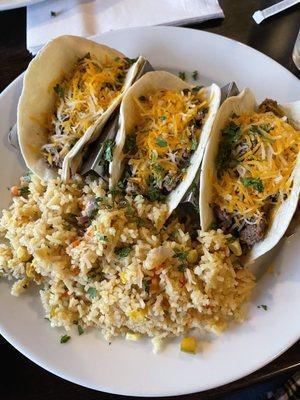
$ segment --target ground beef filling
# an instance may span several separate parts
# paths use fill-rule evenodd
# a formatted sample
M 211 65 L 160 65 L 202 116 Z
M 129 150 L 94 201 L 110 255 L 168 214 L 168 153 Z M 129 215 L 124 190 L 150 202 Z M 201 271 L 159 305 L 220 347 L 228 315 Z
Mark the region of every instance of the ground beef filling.
M 254 221 L 248 224 L 246 222 L 241 229 L 237 229 L 235 222 L 234 215 L 226 211 L 221 209 L 218 205 L 214 205 L 213 209 L 217 224 L 225 233 L 230 233 L 240 238 L 241 244 L 249 248 L 262 239 L 265 235 L 267 227 L 267 218 L 265 214 L 263 216 L 260 220 L 255 223 Z

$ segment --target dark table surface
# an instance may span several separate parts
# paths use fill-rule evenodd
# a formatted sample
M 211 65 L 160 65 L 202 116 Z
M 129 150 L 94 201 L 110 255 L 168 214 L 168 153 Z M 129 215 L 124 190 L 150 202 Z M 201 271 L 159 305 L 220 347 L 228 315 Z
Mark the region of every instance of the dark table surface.
M 255 10 L 262 9 L 274 3 L 276 1 L 246 0 L 219 0 L 225 14 L 225 19 L 211 21 L 198 25 L 192 25 L 196 29 L 201 29 L 226 36 L 247 44 L 271 57 L 287 68 L 300 79 L 300 74 L 293 63 L 291 56 L 294 43 L 299 29 L 300 17 L 300 9 L 299 5 L 267 20 L 260 25 L 256 25 L 251 17 Z M 117 396 L 94 391 L 72 384 L 53 375 L 39 367 L 24 357 L 0 336 L 2 367 L 10 365 L 3 369 L 0 385 L 0 399 L 7 400 L 18 400 L 39 399 L 50 400 L 68 399 L 72 400 L 111 399 L 122 396 Z M 0 13 L 0 92 L 25 69 L 32 58 L 26 49 L 26 11 L 24 8 Z M 217 399 L 223 395 L 257 383 L 277 375 L 289 374 L 300 367 L 300 341 L 264 368 L 240 380 L 222 387 L 199 394 L 185 395 L 185 399 Z

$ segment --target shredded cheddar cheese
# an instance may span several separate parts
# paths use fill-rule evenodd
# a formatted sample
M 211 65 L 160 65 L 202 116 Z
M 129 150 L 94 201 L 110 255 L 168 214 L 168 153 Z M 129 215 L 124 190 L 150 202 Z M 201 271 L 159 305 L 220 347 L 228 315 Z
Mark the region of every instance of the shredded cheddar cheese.
M 208 108 L 208 103 L 202 93 L 197 89 L 193 90 L 186 89 L 182 91 L 170 90 L 161 90 L 147 97 L 141 96 L 135 100 L 140 120 L 134 131 L 127 138 L 124 150 L 126 160 L 130 169 L 130 176 L 128 180 L 127 188 L 135 190 L 155 200 L 174 189 L 183 178 L 186 170 L 189 165 L 191 155 L 198 147 L 202 127 Z
M 217 159 L 218 178 L 213 181 L 215 196 L 214 203 L 234 217 L 238 228 L 244 223 L 252 224 L 256 223 L 266 216 L 272 219 L 272 214 L 281 203 L 289 196 L 293 182 L 292 174 L 295 167 L 300 147 L 300 132 L 287 122 L 286 117 L 279 118 L 271 112 L 244 114 L 230 118 L 229 123 L 223 131 Z
M 56 99 L 53 113 L 48 116 L 48 120 L 46 124 L 49 134 L 49 143 L 43 146 L 41 151 L 50 166 L 57 167 L 61 166 L 63 160 L 66 155 L 87 130 L 108 108 L 120 93 L 122 92 L 126 74 L 131 64 L 131 60 L 117 57 L 113 60 L 108 60 L 101 64 L 97 59 L 88 54 L 78 61 L 71 73 L 66 76 L 52 88 L 56 94 Z

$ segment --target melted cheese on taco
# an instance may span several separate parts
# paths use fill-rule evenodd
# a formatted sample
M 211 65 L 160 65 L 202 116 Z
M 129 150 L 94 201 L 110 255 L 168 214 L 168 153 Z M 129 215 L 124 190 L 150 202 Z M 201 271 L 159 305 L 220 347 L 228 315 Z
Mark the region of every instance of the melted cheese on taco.
M 186 89 L 182 91 L 170 90 L 160 90 L 149 96 L 141 96 L 135 100 L 139 116 L 139 122 L 127 137 L 123 151 L 127 165 L 122 183 L 126 188 L 127 192 L 134 192 L 143 194 L 151 200 L 163 200 L 178 184 L 184 177 L 192 155 L 198 146 L 202 128 L 208 109 L 208 102 L 197 86 L 192 89 Z
M 215 195 L 213 207 L 217 221 L 222 228 L 238 235 L 243 243 L 250 247 L 264 237 L 273 214 L 277 207 L 289 196 L 293 182 L 293 173 L 300 147 L 300 132 L 294 128 L 273 101 L 267 100 L 259 107 L 258 112 L 231 116 L 226 127 L 222 131 L 222 136 L 216 161 L 217 177 L 213 183 Z
M 56 99 L 53 113 L 47 117 L 47 129 L 49 133 L 49 142 L 42 146 L 41 153 L 51 167 L 61 167 L 64 158 L 69 151 L 84 134 L 89 127 L 106 111 L 116 97 L 122 92 L 127 72 L 133 61 L 127 58 L 123 58 L 117 57 L 102 64 L 88 53 L 85 57 L 79 59 L 71 73 L 66 76 L 58 83 L 53 87 L 48 90 L 54 90 L 56 94 Z

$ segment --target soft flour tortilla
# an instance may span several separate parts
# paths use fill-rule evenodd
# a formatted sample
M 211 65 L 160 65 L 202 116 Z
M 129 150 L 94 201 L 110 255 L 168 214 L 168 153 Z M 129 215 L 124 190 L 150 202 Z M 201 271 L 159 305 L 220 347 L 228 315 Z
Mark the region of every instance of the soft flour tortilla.
M 37 55 L 31 62 L 25 74 L 23 88 L 18 107 L 18 133 L 21 150 L 27 167 L 44 180 L 59 176 L 56 168 L 51 168 L 42 157 L 40 151 L 42 146 L 49 141 L 48 133 L 44 126 L 45 116 L 53 112 L 56 97 L 53 88 L 61 79 L 71 71 L 79 59 L 89 53 L 101 62 L 119 57 L 125 56 L 116 50 L 81 37 L 65 35 L 57 38 L 49 42 Z M 83 148 L 88 143 L 94 140 L 99 136 L 106 121 L 121 101 L 122 95 L 131 84 L 140 66 L 145 62 L 141 56 L 136 63 L 129 70 L 124 85 L 123 93 L 114 99 L 110 106 L 85 133 L 65 157 L 62 168 L 62 179 L 66 180 L 75 173 L 81 161 Z
M 212 179 L 216 174 L 215 162 L 218 151 L 221 130 L 226 126 L 229 116 L 233 113 L 239 114 L 252 112 L 256 110 L 257 104 L 254 96 L 250 90 L 246 88 L 237 96 L 231 97 L 224 102 L 218 112 L 213 127 L 210 139 L 206 148 L 201 170 L 200 181 L 200 210 L 201 228 L 205 231 L 209 230 L 214 218 L 213 209 L 209 206 L 213 201 L 213 192 Z M 262 240 L 255 244 L 246 257 L 246 262 L 252 262 L 270 250 L 277 244 L 284 234 L 292 218 L 297 206 L 300 188 L 300 155 L 299 153 L 293 175 L 293 185 L 290 195 L 276 211 L 270 225 L 266 236 Z M 300 130 L 300 101 L 284 105 L 280 105 L 294 127 Z
M 113 160 L 110 164 L 109 170 L 110 174 L 110 188 L 114 187 L 118 182 L 121 177 L 123 168 L 123 148 L 125 143 L 126 135 L 131 133 L 139 120 L 139 110 L 134 99 L 142 95 L 150 95 L 159 90 L 182 90 L 186 88 L 191 88 L 192 86 L 170 73 L 163 71 L 154 71 L 146 74 L 135 83 L 127 92 L 122 101 L 120 111 L 120 127 L 116 137 L 115 146 L 113 154 Z M 219 87 L 213 83 L 210 87 L 202 88 L 201 91 L 205 96 L 209 104 L 209 111 L 203 126 L 198 147 L 191 157 L 189 167 L 185 179 L 168 195 L 167 200 L 169 215 L 177 206 L 192 183 L 200 166 L 204 152 L 205 147 L 209 138 L 214 119 L 216 115 L 220 102 L 221 93 Z

